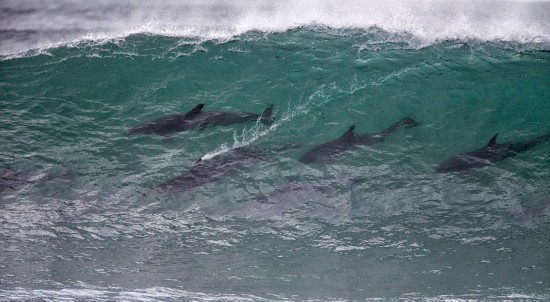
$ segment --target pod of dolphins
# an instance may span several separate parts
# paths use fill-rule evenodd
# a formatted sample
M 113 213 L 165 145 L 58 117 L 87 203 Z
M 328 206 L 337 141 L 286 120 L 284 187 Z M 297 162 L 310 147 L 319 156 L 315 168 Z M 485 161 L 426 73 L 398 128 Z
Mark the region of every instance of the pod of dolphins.
M 203 111 L 204 104 L 199 104 L 184 114 L 174 114 L 161 117 L 134 127 L 127 131 L 125 135 L 146 134 L 165 136 L 175 133 L 196 129 L 202 130 L 211 127 L 259 121 L 266 125 L 270 125 L 273 121 L 273 105 L 268 106 L 259 114 L 245 112 Z M 210 183 L 250 165 L 267 160 L 263 151 L 253 149 L 249 147 L 241 147 L 229 151 L 207 160 L 199 160 L 193 164 L 189 170 L 182 175 L 167 181 L 152 189 L 158 192 L 189 189 Z M 486 145 L 476 150 L 455 155 L 442 162 L 435 170 L 437 173 L 460 172 L 489 165 L 521 153 L 550 140 L 550 132 L 544 135 L 536 137 L 530 140 L 514 143 L 510 142 L 496 143 L 498 133 L 492 137 Z M 339 137 L 319 145 L 304 153 L 298 160 L 305 164 L 310 164 L 327 162 L 340 154 L 354 149 L 360 146 L 382 143 L 389 135 L 402 128 L 419 126 L 418 122 L 409 117 L 405 117 L 379 132 L 375 133 L 354 133 L 355 125 L 350 126 L 348 130 Z M 34 181 L 27 175 L 19 175 L 7 169 L 0 174 L 0 191 L 11 190 Z
M 261 114 L 242 112 L 202 111 L 205 104 L 199 104 L 185 114 L 169 115 L 137 126 L 129 130 L 127 134 L 146 134 L 167 135 L 178 132 L 209 127 L 242 123 L 260 120 L 263 124 L 270 125 L 273 121 L 273 105 L 268 106 Z M 244 167 L 267 160 L 263 151 L 253 149 L 249 147 L 241 147 L 216 156 L 208 160 L 197 160 L 186 173 L 163 183 L 152 189 L 158 192 L 191 189 L 215 181 Z M 355 125 L 350 126 L 348 130 L 339 137 L 319 145 L 304 153 L 298 160 L 305 164 L 311 164 L 327 162 L 340 154 L 354 149 L 360 146 L 371 145 L 383 142 L 389 135 L 402 128 L 419 126 L 418 122 L 409 117 L 405 117 L 379 132 L 373 133 L 355 133 Z M 527 141 L 515 143 L 496 143 L 496 133 L 491 139 L 488 144 L 477 150 L 458 154 L 446 160 L 435 169 L 436 173 L 460 172 L 490 164 L 518 154 L 550 140 L 550 133 Z

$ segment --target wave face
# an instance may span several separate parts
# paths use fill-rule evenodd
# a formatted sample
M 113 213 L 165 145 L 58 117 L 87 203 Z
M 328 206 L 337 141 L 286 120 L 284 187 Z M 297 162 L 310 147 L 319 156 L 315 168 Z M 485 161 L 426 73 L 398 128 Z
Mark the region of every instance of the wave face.
M 417 300 L 421 301 L 522 300 L 550 300 L 550 141 L 488 166 L 462 173 L 435 173 L 437 166 L 453 155 L 482 147 L 498 132 L 498 143 L 526 141 L 550 132 L 550 54 L 536 28 L 546 26 L 534 19 L 531 35 L 522 27 L 508 26 L 517 32 L 491 33 L 487 25 L 501 19 L 529 22 L 511 8 L 545 7 L 542 3 L 497 2 L 493 12 L 488 2 L 438 3 L 367 5 L 351 1 L 346 8 L 327 1 L 315 5 L 286 2 L 166 3 L 159 7 L 135 2 L 51 2 L 38 9 L 35 2 L 1 1 L 3 30 L 4 55 L 0 61 L 0 301 L 344 301 Z M 259 120 L 180 132 L 167 136 L 143 134 L 127 135 L 130 129 L 148 121 L 187 112 L 203 102 L 205 111 L 243 111 L 258 114 L 273 105 L 273 120 L 265 124 Z M 377 133 L 406 116 L 419 122 L 419 126 L 399 129 L 380 143 L 351 149 L 323 163 L 302 163 L 298 159 L 317 146 L 339 137 L 354 124 L 356 133 Z M 179 190 L 164 189 L 179 182 Z M 403 13 L 432 10 L 433 14 Z
M 126 1 L 49 1 L 45 2 L 25 0 L 21 1 L 2 1 L 0 14 L 1 55 L 11 55 L 38 48 L 48 48 L 84 40 L 114 39 L 138 33 L 148 33 L 167 36 L 194 37 L 204 39 L 228 39 L 251 31 L 280 32 L 299 27 L 315 25 L 339 29 L 346 28 L 366 29 L 377 27 L 392 33 L 409 34 L 419 39 L 419 46 L 429 45 L 438 41 L 454 39 L 474 39 L 482 41 L 511 41 L 525 43 L 541 43 L 548 47 L 550 40 L 550 2 L 498 1 L 415 1 L 392 0 L 386 1 L 339 1 L 333 0 L 307 1 L 164 1 L 160 2 Z

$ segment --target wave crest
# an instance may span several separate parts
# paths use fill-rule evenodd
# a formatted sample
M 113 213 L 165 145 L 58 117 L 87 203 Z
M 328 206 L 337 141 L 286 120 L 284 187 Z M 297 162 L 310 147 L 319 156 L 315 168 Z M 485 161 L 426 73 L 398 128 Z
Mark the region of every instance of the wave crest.
M 131 0 L 121 1 L 105 0 L 91 3 L 86 1 L 52 1 L 46 5 L 35 1 L 25 0 L 4 4 L 8 6 L 0 12 L 0 36 L 3 42 L 0 48 L 0 55 L 5 56 L 40 48 L 44 49 L 81 41 L 95 41 L 124 38 L 136 34 L 146 34 L 192 38 L 204 40 L 226 40 L 252 32 L 277 33 L 303 27 L 320 26 L 335 29 L 362 29 L 379 28 L 389 33 L 413 35 L 424 46 L 447 40 L 507 41 L 511 42 L 544 44 L 547 49 L 550 41 L 550 2 L 502 1 L 497 0 L 479 1 L 437 1 L 427 0 L 421 1 L 389 0 L 384 2 L 371 0 L 363 1 L 358 0 L 276 1 L 261 0 L 257 1 L 220 1 L 216 0 L 202 1 L 169 1 L 145 3 Z

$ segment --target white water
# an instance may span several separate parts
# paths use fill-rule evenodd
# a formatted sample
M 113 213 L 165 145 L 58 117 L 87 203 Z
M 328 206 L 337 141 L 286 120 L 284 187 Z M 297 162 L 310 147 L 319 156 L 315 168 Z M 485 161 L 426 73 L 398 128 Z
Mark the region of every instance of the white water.
M 75 0 L 52 0 L 48 1 L 12 0 L 0 2 L 0 55 L 11 55 L 34 49 L 42 49 L 87 40 L 115 39 L 138 33 L 207 39 L 227 39 L 254 30 L 266 32 L 281 32 L 301 26 L 318 25 L 334 28 L 354 28 L 367 29 L 375 26 L 391 33 L 409 33 L 427 45 L 449 39 L 473 39 L 483 41 L 506 41 L 543 44 L 546 49 L 550 43 L 550 1 L 473 1 L 467 0 L 457 1 L 353 0 L 277 1 L 257 0 L 223 1 L 219 0 L 163 1 L 103 0 L 97 1 Z

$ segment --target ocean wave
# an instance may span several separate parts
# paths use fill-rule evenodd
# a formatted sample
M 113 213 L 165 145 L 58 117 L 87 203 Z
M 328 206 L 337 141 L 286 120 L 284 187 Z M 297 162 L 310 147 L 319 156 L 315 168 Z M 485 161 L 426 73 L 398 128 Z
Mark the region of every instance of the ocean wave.
M 252 32 L 269 33 L 282 33 L 299 28 L 321 28 L 331 33 L 348 34 L 357 30 L 369 32 L 376 28 L 392 35 L 404 38 L 406 43 L 414 40 L 416 48 L 451 40 L 503 41 L 533 45 L 537 49 L 550 49 L 550 2 L 500 1 L 496 0 L 480 1 L 433 1 L 427 0 L 416 2 L 401 0 L 392 0 L 383 2 L 350 0 L 346 1 L 322 0 L 307 2 L 289 1 L 195 1 L 166 1 L 162 3 L 134 1 L 130 0 L 117 2 L 104 0 L 94 4 L 83 1 L 65 1 L 57 0 L 47 6 L 31 1 L 20 1 L 6 4 L 5 12 L 24 11 L 24 14 L 5 13 L 0 24 L 0 33 L 4 33 L 0 53 L 1 57 L 16 57 L 29 53 L 36 53 L 40 50 L 86 42 L 101 42 L 124 38 L 137 34 L 198 39 L 202 41 L 208 40 L 225 41 L 245 36 Z
M 239 41 L 251 42 L 269 38 L 275 35 L 294 35 L 298 32 L 307 32 L 311 38 L 326 38 L 327 34 L 335 38 L 341 37 L 352 38 L 360 42 L 353 45 L 359 52 L 366 51 L 397 50 L 417 50 L 434 46 L 440 46 L 444 48 L 470 47 L 473 51 L 489 48 L 519 52 L 540 51 L 546 52 L 550 50 L 550 39 L 536 37 L 529 40 L 513 41 L 498 39 L 487 41 L 468 37 L 429 41 L 423 40 L 407 33 L 390 33 L 379 28 L 359 29 L 354 28 L 342 29 L 335 29 L 314 24 L 309 26 L 293 28 L 281 33 L 250 31 L 238 36 L 211 39 L 194 36 L 172 36 L 142 32 L 131 33 L 126 36 L 116 37 L 102 36 L 86 37 L 66 42 L 50 43 L 46 45 L 18 52 L 6 54 L 0 54 L 0 61 L 44 55 L 49 56 L 55 56 L 56 51 L 66 49 L 74 49 L 92 52 L 83 55 L 93 57 L 102 57 L 93 51 L 106 50 L 114 55 L 131 56 L 145 56 L 150 55 L 157 59 L 162 58 L 175 59 L 179 57 L 192 55 L 197 52 L 207 51 L 210 44 L 221 44 Z M 158 46 L 160 51 L 158 54 L 142 53 L 139 47 L 145 44 L 160 42 L 167 44 Z

